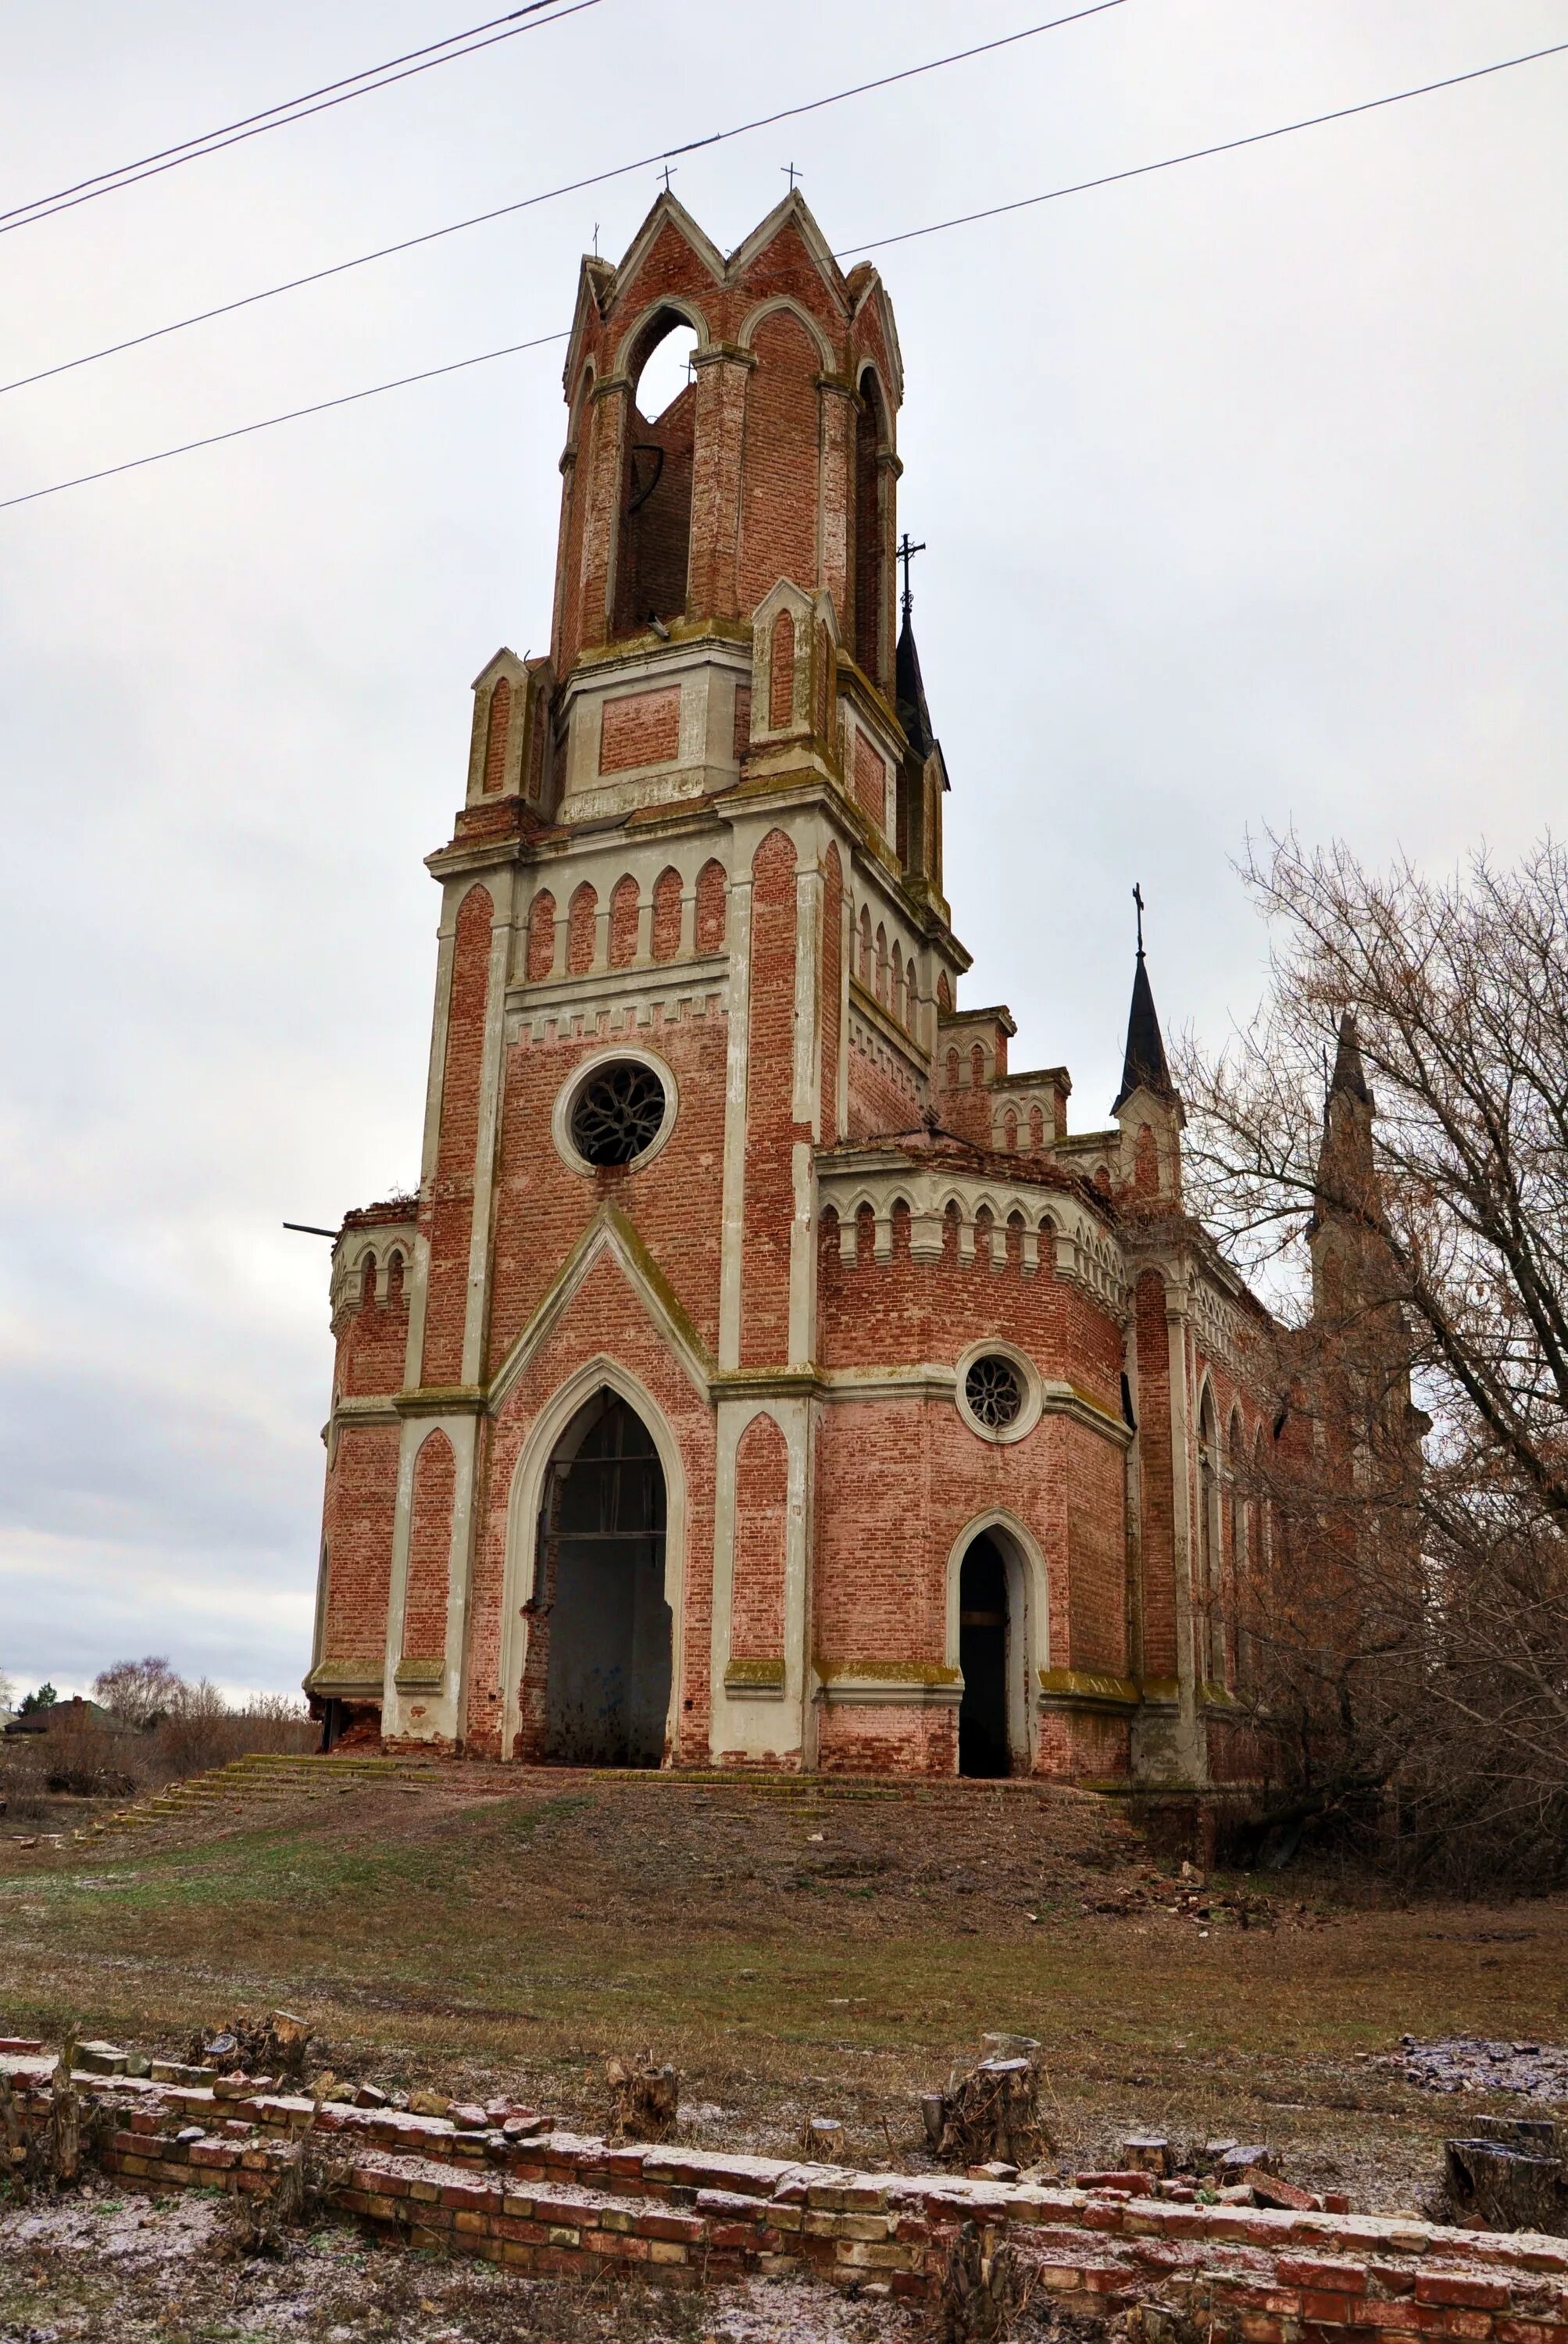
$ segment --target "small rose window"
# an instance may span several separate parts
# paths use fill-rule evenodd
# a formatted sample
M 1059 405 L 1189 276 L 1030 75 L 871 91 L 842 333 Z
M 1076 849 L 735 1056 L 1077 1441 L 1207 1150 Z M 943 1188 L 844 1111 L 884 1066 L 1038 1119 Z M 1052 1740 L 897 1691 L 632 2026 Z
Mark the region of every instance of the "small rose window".
M 631 1165 L 644 1155 L 660 1135 L 666 1116 L 666 1093 L 658 1074 L 646 1064 L 627 1058 L 599 1066 L 583 1085 L 572 1106 L 570 1130 L 571 1141 L 584 1162 L 598 1168 Z
M 974 1360 L 966 1372 L 964 1389 L 966 1406 L 978 1425 L 990 1431 L 1004 1431 L 1017 1422 L 1025 1406 L 1025 1389 L 1019 1371 L 1011 1359 L 999 1353 L 985 1353 Z

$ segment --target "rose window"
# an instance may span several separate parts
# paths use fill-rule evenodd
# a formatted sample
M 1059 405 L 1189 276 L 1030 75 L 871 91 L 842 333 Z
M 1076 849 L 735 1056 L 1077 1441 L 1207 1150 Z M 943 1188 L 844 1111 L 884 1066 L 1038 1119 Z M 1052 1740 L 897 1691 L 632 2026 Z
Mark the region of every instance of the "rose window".
M 1024 1409 L 1025 1394 L 1019 1372 L 1011 1360 L 999 1354 L 986 1354 L 973 1361 L 965 1377 L 965 1398 L 969 1411 L 979 1425 L 991 1431 L 1003 1431 L 1017 1420 Z
M 660 1134 L 667 1108 L 663 1084 L 651 1067 L 633 1060 L 621 1060 L 599 1067 L 583 1086 L 572 1106 L 570 1128 L 572 1144 L 583 1160 L 597 1168 L 631 1165 L 644 1154 Z

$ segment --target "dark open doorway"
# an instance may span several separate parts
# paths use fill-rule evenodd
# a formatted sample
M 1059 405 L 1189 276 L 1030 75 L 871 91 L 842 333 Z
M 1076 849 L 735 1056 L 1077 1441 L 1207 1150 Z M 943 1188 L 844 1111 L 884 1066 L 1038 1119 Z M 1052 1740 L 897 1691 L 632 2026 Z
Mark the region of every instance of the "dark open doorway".
M 655 1766 L 663 1763 L 672 1680 L 672 1614 L 664 1595 L 665 1482 L 651 1435 L 632 1408 L 604 1390 L 573 1420 L 558 1446 L 547 1479 L 540 1527 L 540 1609 L 548 1619 L 545 1757 L 557 1763 Z
M 1007 1676 L 1009 1612 L 1007 1563 L 999 1547 L 984 1532 L 972 1541 L 960 1567 L 959 1606 L 959 1660 L 964 1686 L 959 1715 L 959 1773 L 966 1777 L 1007 1777 L 1011 1770 L 1007 1713 Z

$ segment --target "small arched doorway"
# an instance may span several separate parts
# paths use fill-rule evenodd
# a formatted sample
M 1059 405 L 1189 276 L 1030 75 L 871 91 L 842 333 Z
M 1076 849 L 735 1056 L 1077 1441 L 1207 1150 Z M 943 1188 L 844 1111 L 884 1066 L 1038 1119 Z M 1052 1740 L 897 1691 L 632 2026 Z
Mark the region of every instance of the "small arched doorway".
M 546 1626 L 544 1758 L 561 1763 L 658 1766 L 663 1760 L 672 1680 L 672 1616 L 664 1588 L 666 1509 L 664 1478 L 652 1435 L 632 1406 L 609 1389 L 602 1389 L 575 1415 L 557 1443 L 545 1475 L 539 1522 L 534 1605 L 535 1621 Z
M 1007 1565 L 1000 1546 L 989 1533 L 982 1532 L 970 1542 L 960 1566 L 958 1609 L 958 1645 L 963 1690 L 958 1723 L 960 1775 L 983 1778 L 1007 1777 L 1011 1772 L 1008 1682 L 1011 1619 Z

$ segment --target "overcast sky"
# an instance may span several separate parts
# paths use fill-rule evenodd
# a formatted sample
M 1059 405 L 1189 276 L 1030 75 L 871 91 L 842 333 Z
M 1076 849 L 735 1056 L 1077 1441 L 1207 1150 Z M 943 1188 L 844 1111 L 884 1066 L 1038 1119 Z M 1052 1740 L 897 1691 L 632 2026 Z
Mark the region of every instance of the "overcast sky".
M 546 643 L 562 433 L 559 348 L 513 359 L 0 514 L 0 877 L 6 1039 L 0 1084 L 0 1671 L 77 1687 L 118 1656 L 154 1651 L 232 1687 L 296 1688 L 307 1661 L 330 1362 L 324 1241 L 281 1232 L 283 1217 L 324 1222 L 416 1177 L 438 897 L 420 858 L 448 837 L 464 779 L 471 679 L 497 646 Z M 1446 864 L 1484 836 L 1506 856 L 1562 816 L 1567 56 L 1342 124 L 880 252 L 906 359 L 901 521 L 925 541 L 916 623 L 950 775 L 946 874 L 957 929 L 976 955 L 968 1001 L 1011 1001 L 1019 1064 L 1069 1063 L 1075 1128 L 1103 1123 L 1115 1086 L 1131 968 L 1129 886 L 1141 879 L 1160 1012 L 1215 1037 L 1258 996 L 1263 939 L 1230 866 L 1249 824 Z M 13 377 L 379 244 L 1039 19 L 1046 3 L 682 0 L 658 11 L 603 0 L 571 19 L 0 240 L 0 376 Z M 1568 39 L 1563 0 L 1129 0 L 1091 21 L 680 162 L 674 190 L 727 249 L 779 198 L 790 161 L 837 249 Z M 622 252 L 656 190 L 650 170 L 0 399 L 0 496 L 567 325 L 581 251 Z M 0 35 L 0 209 L 461 27 L 482 13 L 426 0 L 279 0 L 248 10 L 185 0 L 20 0 Z

